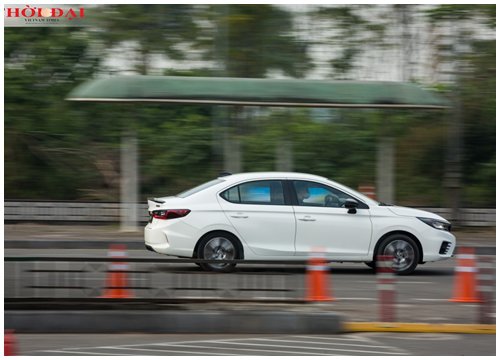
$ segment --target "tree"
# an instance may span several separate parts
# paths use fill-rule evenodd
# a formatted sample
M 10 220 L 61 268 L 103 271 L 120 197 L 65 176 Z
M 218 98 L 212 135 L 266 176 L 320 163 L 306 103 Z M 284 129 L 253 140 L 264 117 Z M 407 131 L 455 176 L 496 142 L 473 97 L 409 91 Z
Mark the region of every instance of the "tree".
M 173 60 L 184 60 L 189 55 L 188 51 L 182 49 L 183 45 L 191 46 L 201 33 L 200 27 L 196 21 L 199 9 L 195 6 L 178 4 L 174 5 L 132 4 L 134 5 L 106 5 L 100 8 L 100 14 L 97 20 L 99 31 L 98 36 L 113 55 L 113 49 L 119 48 L 120 53 L 124 51 L 121 47 L 130 43 L 132 51 L 135 55 L 135 61 L 132 68 L 113 69 L 117 71 L 130 71 L 145 75 L 150 73 L 153 67 L 154 55 L 161 55 Z
M 323 29 L 324 33 L 330 34 L 325 40 L 324 46 L 328 47 L 333 56 L 330 60 L 330 64 L 333 70 L 332 77 L 336 79 L 352 79 L 354 75 L 354 71 L 359 66 L 358 61 L 369 51 L 375 49 L 383 49 L 387 47 L 386 35 L 388 24 L 383 16 L 377 16 L 377 12 L 384 11 L 388 8 L 383 6 L 374 7 L 366 5 L 333 5 L 335 6 L 321 7 L 311 12 L 312 22 L 318 20 L 322 23 L 326 23 Z
M 207 54 L 218 63 L 223 64 L 224 75 L 231 77 L 245 77 L 262 78 L 267 76 L 268 72 L 273 70 L 282 71 L 285 75 L 295 77 L 303 77 L 311 65 L 309 56 L 307 52 L 307 45 L 296 37 L 292 14 L 276 5 L 249 4 L 247 5 L 214 5 L 210 7 L 210 17 L 216 25 L 213 35 L 216 41 L 213 54 Z
M 491 174 L 495 156 L 495 138 L 491 136 L 495 121 L 495 84 L 493 74 L 495 74 L 495 41 L 480 40 L 477 35 L 483 35 L 486 29 L 495 29 L 495 5 L 440 5 L 429 10 L 427 14 L 430 22 L 437 33 L 441 32 L 445 34 L 435 43 L 436 55 L 444 69 L 451 67 L 453 71 L 445 78 L 454 106 L 454 112 L 449 125 L 446 186 L 450 189 L 448 202 L 454 209 L 454 217 L 459 218 L 458 208 L 464 205 L 463 188 L 470 204 L 475 204 L 494 201 L 494 193 L 483 190 L 480 195 L 476 189 L 477 185 L 471 183 L 479 181 L 484 188 L 494 189 L 494 180 Z M 479 83 L 477 78 L 485 80 Z M 472 191 L 468 191 L 470 183 Z
M 31 28 L 6 28 L 4 32 L 5 36 L 5 114 L 4 124 L 5 132 L 5 198 L 45 198 L 60 199 L 78 197 L 78 189 L 88 181 L 96 181 L 92 173 L 81 170 L 92 168 L 93 151 L 81 149 L 78 144 L 85 141 L 92 130 L 84 120 L 83 116 L 63 100 L 76 81 L 88 78 L 95 71 L 98 58 L 86 33 L 77 28 L 56 28 L 35 27 Z

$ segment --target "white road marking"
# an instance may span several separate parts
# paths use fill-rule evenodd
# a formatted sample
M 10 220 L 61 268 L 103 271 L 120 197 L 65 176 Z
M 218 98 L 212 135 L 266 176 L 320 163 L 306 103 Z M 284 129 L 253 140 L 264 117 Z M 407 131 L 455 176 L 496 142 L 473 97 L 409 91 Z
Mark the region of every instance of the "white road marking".
M 329 340 L 342 340 L 355 341 L 364 342 L 367 340 L 365 339 L 360 339 L 355 335 L 346 335 L 346 337 L 332 337 L 316 336 L 296 335 L 293 336 L 293 338 L 305 338 L 310 339 Z
M 189 354 L 204 355 L 210 355 L 231 356 L 236 356 L 240 354 L 228 353 L 212 353 L 208 354 L 205 352 L 185 351 L 179 350 L 157 349 L 135 348 L 126 348 L 126 350 L 140 351 L 159 352 L 168 352 Z M 108 349 L 112 349 L 125 350 L 125 348 L 123 347 L 104 347 Z M 170 345 L 173 346 L 178 346 L 176 345 Z
M 156 345 L 160 346 L 174 344 L 180 344 L 201 343 L 211 343 L 215 341 L 221 341 L 220 339 L 214 338 L 216 339 L 198 340 L 181 341 L 171 342 L 156 343 L 150 344 L 145 344 L 148 345 Z M 251 338 L 245 337 L 247 338 L 235 338 L 222 340 L 225 341 L 237 341 L 254 340 L 259 338 Z M 134 345 L 129 345 L 132 346 Z
M 268 352 L 272 352 L 284 354 L 287 353 L 291 354 L 310 355 L 318 355 L 317 353 L 305 352 L 299 352 L 283 350 L 271 350 L 265 349 L 267 350 L 259 349 L 241 348 L 239 347 L 235 349 L 227 348 L 228 347 L 209 346 L 205 345 L 201 346 L 193 345 L 186 345 L 177 344 L 173 345 L 164 345 L 167 346 L 188 347 L 200 348 L 209 349 L 235 350 L 242 351 L 247 351 Z M 233 345 L 230 342 L 226 344 L 229 345 Z M 208 353 L 205 355 L 213 355 Z
M 380 345 L 368 345 L 354 344 L 342 343 L 330 342 L 308 341 L 300 341 L 301 344 L 309 344 L 330 345 L 334 345 L 347 346 L 360 347 L 381 348 L 386 348 L 386 346 Z M 288 342 L 297 343 L 297 341 L 295 340 L 290 340 L 270 339 L 259 339 L 259 341 L 280 342 Z
M 232 344 L 239 345 L 254 345 L 264 347 L 290 348 L 304 349 L 308 350 L 329 351 L 351 352 L 356 353 L 363 353 L 380 354 L 403 355 L 407 355 L 407 353 L 373 351 L 357 350 L 350 349 L 330 348 L 318 347 L 296 346 L 285 345 L 257 344 L 242 343 L 236 342 L 231 342 Z M 219 343 L 227 343 L 227 341 L 213 341 Z
M 358 339 L 358 341 L 363 341 L 368 343 L 379 344 L 384 344 L 380 341 L 378 341 L 366 336 L 366 334 L 371 334 L 369 333 L 361 333 L 357 334 L 350 334 L 349 336 L 355 339 Z M 386 346 L 389 348 L 396 349 L 397 351 L 401 351 L 402 350 L 391 346 Z
M 406 351 L 406 350 L 393 346 L 384 344 L 383 342 L 376 340 L 371 337 L 374 334 L 381 334 L 379 333 L 359 333 L 361 334 L 352 335 L 350 336 L 355 337 L 361 339 L 369 343 L 384 345 L 386 349 L 390 349 L 397 352 L 400 351 Z M 407 352 L 406 355 L 412 355 L 411 353 Z
M 270 339 L 257 337 L 255 338 L 213 339 L 155 343 L 115 346 L 103 346 L 79 348 L 67 348 L 56 350 L 41 350 L 45 352 L 90 355 L 128 356 L 133 354 L 122 354 L 99 352 L 99 349 L 120 350 L 125 352 L 130 351 L 136 351 L 179 354 L 194 355 L 237 356 L 244 352 L 255 352 L 270 353 L 287 355 L 307 355 L 311 356 L 326 355 L 339 355 L 343 353 L 365 354 L 392 355 L 411 355 L 403 350 L 390 346 L 385 346 L 381 343 L 372 339 L 353 334 L 342 336 L 316 336 L 298 335 L 282 337 L 277 336 Z M 172 349 L 175 347 L 203 349 L 226 350 L 218 353 Z M 299 346 L 304 344 L 329 345 L 351 347 L 351 348 Z M 148 346 L 160 346 L 164 349 L 144 348 Z M 301 349 L 306 351 L 295 351 L 291 349 Z M 299 339 L 309 339 L 313 341 L 303 341 Z M 226 346 L 213 346 L 218 344 Z M 261 354 L 249 355 L 257 356 Z M 287 344 L 293 343 L 298 345 Z M 245 348 L 240 347 L 242 344 Z
M 42 350 L 40 351 L 45 352 L 60 353 L 75 354 L 94 355 L 109 356 L 127 356 L 127 354 L 123 354 L 103 353 L 93 352 L 79 351 L 59 350 Z
M 157 343 L 159 342 L 151 343 L 145 343 L 128 345 L 120 345 L 119 347 L 125 348 L 139 346 L 160 346 L 172 344 L 178 344 L 201 343 L 208 343 L 219 339 L 215 338 L 217 339 L 199 340 L 189 340 L 183 341 L 165 342 Z M 108 348 L 108 346 L 96 346 L 94 347 L 77 347 L 65 348 L 63 349 L 72 350 L 90 349 L 99 348 Z M 226 340 L 230 341 L 234 340 L 239 341 L 251 339 L 252 338 L 245 337 L 247 338 L 242 338 L 228 339 Z
M 366 337 L 360 334 L 350 334 L 345 336 L 339 339 L 345 341 L 358 341 L 360 342 L 376 344 L 387 349 L 394 350 L 392 351 L 399 352 L 405 351 L 405 350 L 392 346 L 383 344 L 382 342 L 373 339 L 369 337 Z M 296 337 L 316 339 L 334 339 L 336 340 L 340 338 L 336 337 L 332 337 L 312 336 L 294 336 Z M 406 355 L 411 355 L 411 353 L 406 353 Z

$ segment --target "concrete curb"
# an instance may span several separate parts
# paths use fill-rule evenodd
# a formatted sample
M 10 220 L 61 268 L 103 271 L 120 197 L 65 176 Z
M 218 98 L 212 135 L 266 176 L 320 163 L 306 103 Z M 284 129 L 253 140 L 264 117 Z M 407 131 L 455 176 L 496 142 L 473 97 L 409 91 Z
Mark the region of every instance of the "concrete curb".
M 4 328 L 14 329 L 18 333 L 110 333 L 133 332 L 158 333 L 224 333 L 299 334 L 303 333 L 312 334 L 336 334 L 342 332 L 342 317 L 337 313 L 324 311 L 322 312 L 272 311 L 160 311 L 137 311 L 5 311 L 4 316 Z
M 496 334 L 496 325 L 484 324 L 451 324 L 417 323 L 404 323 L 372 322 L 345 322 L 343 325 L 343 332 L 404 332 L 427 333 L 452 333 L 475 334 Z
M 112 333 L 135 332 L 153 333 L 246 334 L 252 333 L 271 334 L 334 334 L 354 332 L 402 332 L 427 333 L 496 334 L 496 325 L 482 324 L 403 323 L 371 322 L 345 322 L 340 314 L 328 311 L 307 312 L 291 311 L 248 311 L 240 310 L 216 311 L 196 310 L 192 311 L 172 310 L 155 311 L 145 310 L 127 311 L 107 310 L 85 311 L 17 311 L 4 312 L 4 327 L 14 329 L 18 333 Z

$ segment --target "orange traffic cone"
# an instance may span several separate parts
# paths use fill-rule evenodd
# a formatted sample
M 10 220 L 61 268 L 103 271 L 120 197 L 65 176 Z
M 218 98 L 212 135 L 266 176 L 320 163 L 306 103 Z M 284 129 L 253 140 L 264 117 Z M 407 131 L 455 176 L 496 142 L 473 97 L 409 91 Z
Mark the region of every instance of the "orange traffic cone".
M 17 355 L 17 346 L 13 330 L 8 330 L 6 329 L 4 333 L 4 356 L 12 356 Z
M 480 298 L 477 294 L 476 287 L 476 274 L 477 270 L 475 262 L 475 258 L 474 249 L 470 247 L 461 247 L 456 257 L 458 262 L 455 271 L 454 296 L 448 301 L 457 302 L 480 302 Z
M 133 296 L 132 291 L 128 290 L 127 279 L 128 264 L 123 260 L 127 257 L 126 252 L 126 246 L 119 244 L 117 245 L 111 245 L 108 254 L 111 258 L 117 259 L 110 264 L 108 271 L 106 290 L 104 294 L 100 298 L 132 298 Z
M 329 267 L 324 257 L 323 253 L 316 252 L 311 255 L 308 262 L 306 278 L 307 280 L 307 292 L 306 301 L 315 302 L 322 302 L 335 300 L 329 293 L 328 277 Z

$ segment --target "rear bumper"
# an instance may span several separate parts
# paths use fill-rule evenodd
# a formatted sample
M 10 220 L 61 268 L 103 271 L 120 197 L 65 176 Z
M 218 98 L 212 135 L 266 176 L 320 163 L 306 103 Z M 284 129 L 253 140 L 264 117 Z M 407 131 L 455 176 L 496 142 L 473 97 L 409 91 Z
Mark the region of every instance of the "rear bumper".
M 150 224 L 148 224 L 145 229 L 144 236 L 146 249 L 162 254 L 168 254 L 168 249 L 170 245 L 166 236 L 160 229 L 156 229 Z
M 155 225 L 150 223 L 145 228 L 144 233 L 145 245 L 147 250 L 153 251 L 160 254 L 184 257 L 192 257 L 193 250 L 189 247 L 184 247 L 179 246 L 179 243 L 184 244 L 186 241 L 178 240 L 173 234 L 171 240 L 167 234 L 167 227 Z M 174 245 L 177 243 L 177 246 L 172 246 L 172 240 Z M 173 221 L 170 223 L 173 224 Z

